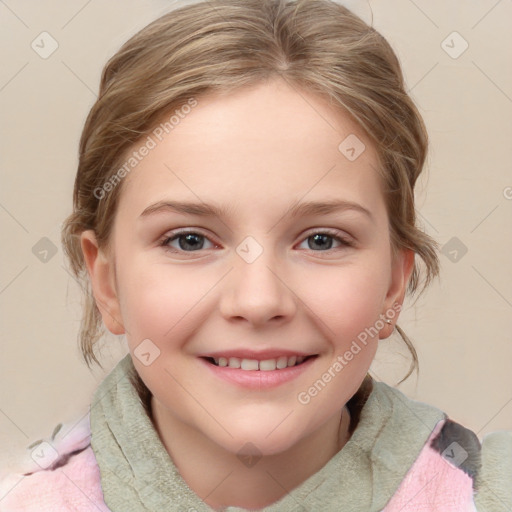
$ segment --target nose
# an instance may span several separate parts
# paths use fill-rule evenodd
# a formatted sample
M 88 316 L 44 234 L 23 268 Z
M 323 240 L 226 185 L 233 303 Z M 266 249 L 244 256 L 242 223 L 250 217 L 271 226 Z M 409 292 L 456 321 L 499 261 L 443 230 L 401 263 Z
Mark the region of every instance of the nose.
M 282 265 L 277 265 L 275 259 L 270 256 L 270 251 L 265 251 L 254 261 L 250 263 L 235 254 L 234 259 L 234 267 L 227 277 L 224 283 L 220 305 L 221 314 L 229 321 L 247 322 L 255 327 L 277 322 L 286 323 L 293 317 L 296 311 L 297 299 L 282 269 Z

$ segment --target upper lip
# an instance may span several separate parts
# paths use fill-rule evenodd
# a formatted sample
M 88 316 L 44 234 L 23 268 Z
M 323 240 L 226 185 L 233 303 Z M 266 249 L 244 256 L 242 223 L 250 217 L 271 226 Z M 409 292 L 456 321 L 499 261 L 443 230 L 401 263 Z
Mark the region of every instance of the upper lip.
M 315 355 L 315 354 L 283 349 L 274 349 L 261 351 L 257 351 L 238 349 L 231 349 L 224 351 L 217 351 L 204 354 L 201 354 L 200 357 L 220 358 L 221 357 L 229 358 L 234 357 L 242 359 L 263 360 L 276 359 L 283 356 L 289 357 L 293 356 L 304 357 Z

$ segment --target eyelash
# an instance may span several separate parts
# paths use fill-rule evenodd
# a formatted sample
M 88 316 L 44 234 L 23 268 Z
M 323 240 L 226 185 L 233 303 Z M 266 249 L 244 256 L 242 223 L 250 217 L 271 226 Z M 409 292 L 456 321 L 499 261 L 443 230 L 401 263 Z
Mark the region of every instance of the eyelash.
M 207 236 L 196 230 L 184 230 L 182 231 L 176 231 L 171 233 L 171 235 L 167 235 L 160 241 L 159 245 L 163 247 L 166 250 L 173 253 L 190 253 L 199 252 L 202 250 L 194 251 L 186 251 L 179 249 L 171 248 L 168 244 L 182 236 L 193 234 L 203 237 L 208 240 L 210 239 Z M 301 240 L 302 242 L 318 234 L 327 235 L 340 243 L 342 247 L 348 248 L 355 247 L 355 244 L 350 240 L 340 235 L 337 231 L 328 228 L 319 230 L 310 233 Z M 323 251 L 316 251 L 309 249 L 313 252 L 328 253 L 339 248 L 333 248 Z

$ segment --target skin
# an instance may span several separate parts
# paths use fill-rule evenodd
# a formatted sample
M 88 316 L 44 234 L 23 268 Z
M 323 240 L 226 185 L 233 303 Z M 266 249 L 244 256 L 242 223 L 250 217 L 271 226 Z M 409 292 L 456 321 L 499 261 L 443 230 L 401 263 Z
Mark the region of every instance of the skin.
M 112 233 L 110 249 L 99 249 L 93 231 L 82 233 L 82 246 L 95 297 L 106 327 L 114 334 L 126 334 L 134 365 L 152 394 L 154 424 L 164 445 L 188 485 L 210 506 L 220 510 L 228 505 L 257 509 L 275 502 L 326 464 L 347 443 L 349 416 L 345 404 L 357 390 L 371 365 L 379 340 L 390 336 L 394 325 L 385 325 L 307 405 L 296 399 L 329 369 L 365 328 L 371 326 L 394 305 L 402 304 L 415 257 L 411 251 L 403 251 L 393 260 L 385 204 L 377 173 L 378 157 L 367 136 L 347 114 L 332 109 L 322 98 L 275 80 L 228 94 L 198 97 L 198 104 L 125 178 Z M 204 367 L 198 356 L 207 352 L 239 348 L 260 350 L 277 347 L 319 355 L 311 366 L 294 380 L 270 390 L 245 390 L 219 379 Z M 171 200 L 213 203 L 229 209 L 222 219 L 164 211 L 140 217 L 151 204 Z M 297 202 L 334 200 L 354 201 L 370 211 L 372 219 L 353 209 L 288 219 L 284 213 Z M 356 134 L 367 148 L 355 161 L 349 161 L 337 148 L 349 134 Z M 250 264 L 235 251 L 248 235 L 255 239 L 264 252 Z M 161 354 L 147 367 L 133 353 L 145 338 L 159 348 Z M 249 441 L 263 457 L 252 467 L 245 466 L 236 454 Z M 177 237 L 165 247 L 160 243 L 182 227 L 200 235 L 193 239 L 195 250 Z M 333 237 L 316 243 L 312 235 L 328 228 L 354 243 L 348 247 Z

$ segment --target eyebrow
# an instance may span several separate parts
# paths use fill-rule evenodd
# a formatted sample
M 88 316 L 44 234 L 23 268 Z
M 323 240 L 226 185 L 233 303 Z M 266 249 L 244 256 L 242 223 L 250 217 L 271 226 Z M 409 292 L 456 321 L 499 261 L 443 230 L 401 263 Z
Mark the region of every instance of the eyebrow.
M 318 202 L 312 201 L 300 203 L 291 206 L 283 216 L 294 218 L 304 216 L 323 215 L 333 213 L 340 211 L 356 211 L 363 214 L 373 221 L 374 218 L 370 210 L 357 203 L 344 200 L 331 200 Z M 161 201 L 149 206 L 141 213 L 140 217 L 146 217 L 157 213 L 169 211 L 178 213 L 208 217 L 226 217 L 233 209 L 220 207 L 212 204 L 174 201 Z

